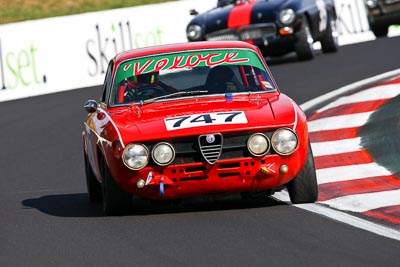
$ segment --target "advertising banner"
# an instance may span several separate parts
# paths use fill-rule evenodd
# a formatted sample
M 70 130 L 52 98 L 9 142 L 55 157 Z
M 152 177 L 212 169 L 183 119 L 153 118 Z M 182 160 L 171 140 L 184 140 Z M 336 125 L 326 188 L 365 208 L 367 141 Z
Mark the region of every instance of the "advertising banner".
M 191 18 L 189 11 L 194 8 L 201 12 L 208 10 L 215 6 L 215 1 L 203 0 L 187 0 L 153 5 L 149 5 L 69 16 L 29 21 L 25 22 L 0 25 L 0 101 L 7 100 L 96 85 L 102 84 L 109 60 L 119 52 L 124 50 L 162 44 L 186 42 L 186 26 Z

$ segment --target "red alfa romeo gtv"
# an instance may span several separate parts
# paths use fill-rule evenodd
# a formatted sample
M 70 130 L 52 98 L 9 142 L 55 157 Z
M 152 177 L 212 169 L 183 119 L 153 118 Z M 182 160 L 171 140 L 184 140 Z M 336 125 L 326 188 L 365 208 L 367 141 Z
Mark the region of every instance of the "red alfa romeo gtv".
M 174 199 L 207 194 L 234 192 L 248 194 L 264 192 L 268 194 L 287 188 L 292 203 L 305 203 L 317 201 L 318 192 L 313 158 L 309 141 L 305 115 L 295 102 L 280 92 L 258 48 L 248 43 L 231 41 L 225 42 L 220 41 L 176 44 L 131 50 L 119 54 L 110 61 L 99 101 L 90 100 L 84 105 L 88 114 L 83 135 L 86 175 L 89 197 L 92 202 L 103 202 L 105 215 L 124 214 L 130 210 L 133 196 L 149 199 Z

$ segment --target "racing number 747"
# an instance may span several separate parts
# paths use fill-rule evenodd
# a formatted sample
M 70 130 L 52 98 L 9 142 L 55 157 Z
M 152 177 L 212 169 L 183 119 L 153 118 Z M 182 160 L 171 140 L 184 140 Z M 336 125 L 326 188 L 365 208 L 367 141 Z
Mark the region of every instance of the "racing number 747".
M 187 128 L 206 125 L 213 124 L 218 124 L 241 123 L 247 123 L 247 120 L 245 116 L 243 111 L 235 111 L 233 112 L 226 112 L 212 113 L 191 115 L 179 117 L 169 118 L 166 119 L 167 128 L 175 129 L 180 128 Z

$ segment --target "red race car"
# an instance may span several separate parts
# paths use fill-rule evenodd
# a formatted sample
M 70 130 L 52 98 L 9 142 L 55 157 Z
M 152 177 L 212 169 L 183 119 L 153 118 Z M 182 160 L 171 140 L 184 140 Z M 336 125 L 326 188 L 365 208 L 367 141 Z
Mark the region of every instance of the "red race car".
M 103 202 L 103 208 L 106 215 L 124 214 L 130 210 L 133 196 L 149 199 L 174 199 L 214 193 L 241 193 L 245 196 L 262 193 L 271 194 L 286 187 L 293 203 L 309 203 L 317 200 L 318 192 L 313 158 L 308 136 L 307 124 L 305 115 L 295 102 L 280 92 L 257 46 L 238 41 L 186 43 L 136 49 L 118 54 L 110 61 L 99 101 L 89 100 L 84 104 L 88 115 L 83 133 L 83 142 L 88 192 L 91 202 Z

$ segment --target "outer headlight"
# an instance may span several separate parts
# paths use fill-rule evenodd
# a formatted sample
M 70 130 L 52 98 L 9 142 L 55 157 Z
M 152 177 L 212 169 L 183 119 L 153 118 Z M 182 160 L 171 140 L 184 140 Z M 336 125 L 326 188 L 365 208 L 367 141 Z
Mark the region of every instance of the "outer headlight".
M 193 24 L 195 25 L 190 25 L 187 29 L 187 38 L 191 41 L 196 41 L 201 39 L 202 33 L 202 29 L 199 25 Z
M 149 152 L 147 148 L 143 145 L 139 144 L 130 144 L 125 147 L 125 148 L 122 154 L 122 158 L 125 165 L 129 168 L 133 170 L 139 170 L 143 168 L 147 165 L 149 158 Z
M 270 146 L 270 142 L 268 138 L 268 137 L 261 133 L 257 133 L 252 135 L 249 139 L 247 143 L 247 146 L 251 154 L 255 156 L 262 156 L 269 152 Z
M 285 25 L 288 25 L 294 22 L 296 16 L 294 10 L 292 9 L 285 9 L 281 11 L 279 15 L 280 22 Z
M 369 8 L 373 8 L 377 7 L 377 0 L 366 0 L 366 3 Z
M 293 153 L 296 149 L 298 146 L 298 138 L 295 132 L 288 128 L 283 128 L 276 130 L 273 135 L 271 140 L 272 146 L 277 153 L 281 155 L 289 155 Z
M 152 157 L 155 162 L 159 165 L 161 166 L 165 166 L 169 164 L 174 160 L 175 156 L 175 152 L 171 144 L 163 142 L 155 145 L 152 151 Z

